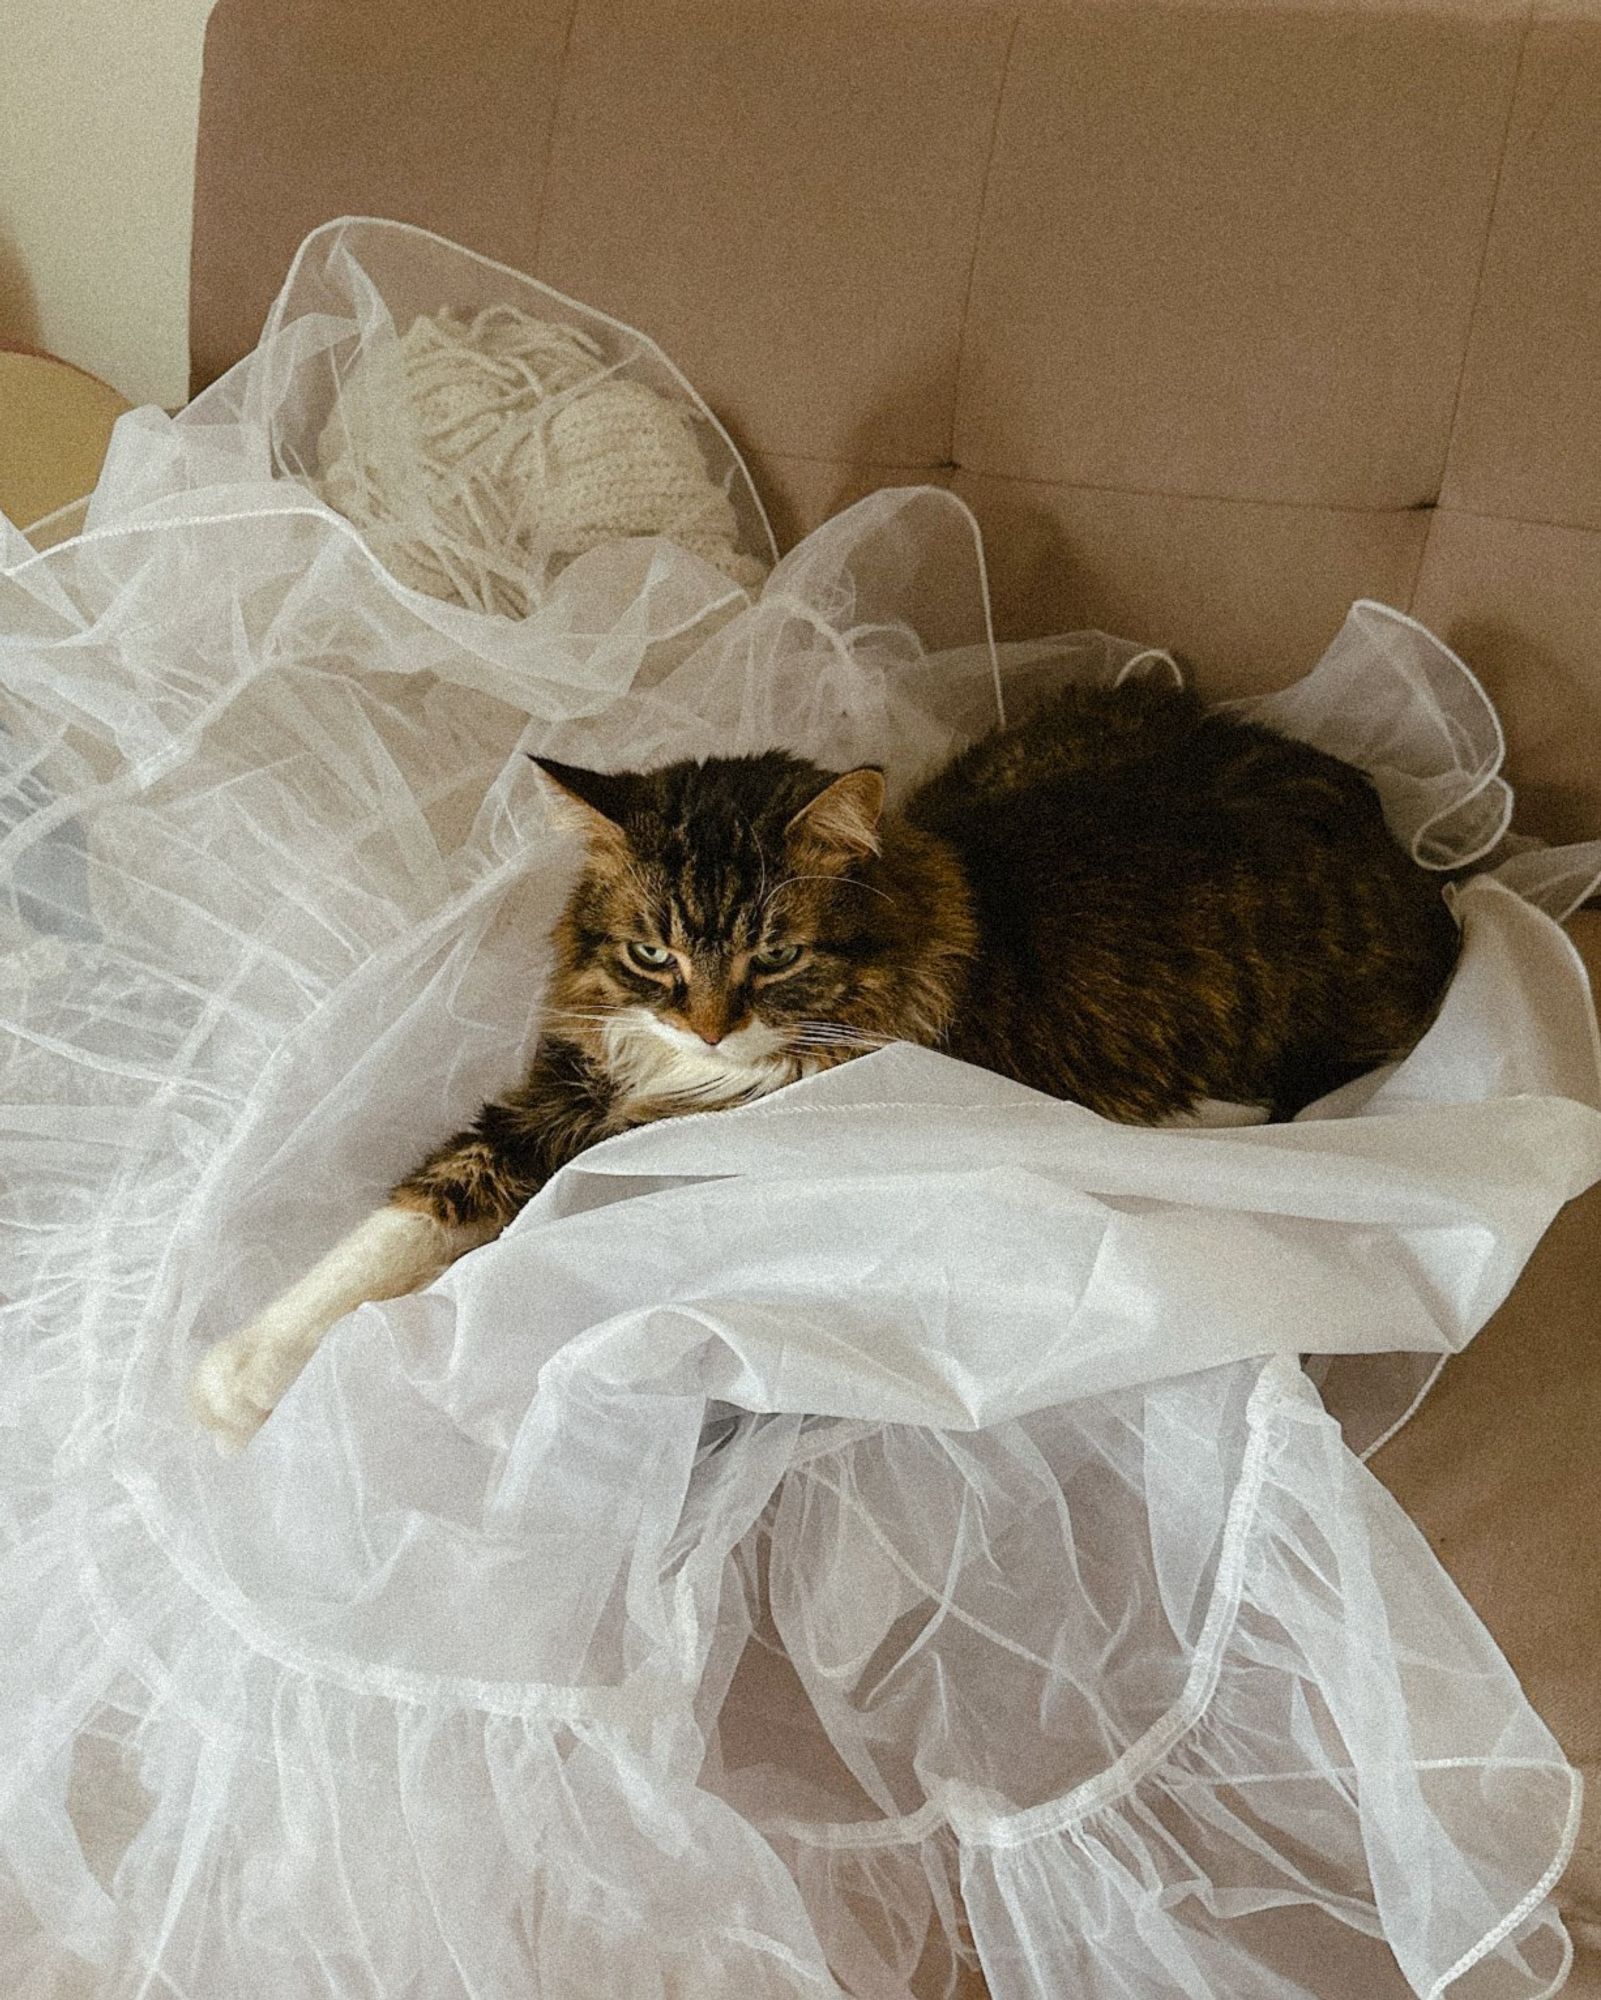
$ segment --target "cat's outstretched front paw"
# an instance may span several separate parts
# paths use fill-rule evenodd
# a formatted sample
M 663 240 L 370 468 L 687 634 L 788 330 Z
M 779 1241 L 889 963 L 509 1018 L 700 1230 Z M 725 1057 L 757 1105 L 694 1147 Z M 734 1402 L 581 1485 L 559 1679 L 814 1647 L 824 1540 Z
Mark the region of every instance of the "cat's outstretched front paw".
M 219 1451 L 230 1455 L 244 1449 L 307 1362 L 305 1350 L 260 1327 L 249 1327 L 214 1344 L 197 1364 L 190 1381 L 189 1400 L 195 1415 L 207 1426 Z

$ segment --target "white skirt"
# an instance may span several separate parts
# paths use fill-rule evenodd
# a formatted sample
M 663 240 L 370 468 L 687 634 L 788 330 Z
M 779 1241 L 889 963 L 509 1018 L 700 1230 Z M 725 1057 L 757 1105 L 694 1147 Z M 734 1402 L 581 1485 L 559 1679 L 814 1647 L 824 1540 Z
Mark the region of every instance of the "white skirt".
M 560 563 L 531 552 L 526 618 L 469 609 L 403 585 L 309 481 L 315 446 L 358 357 L 381 356 L 419 311 L 507 304 L 584 329 L 620 374 L 687 402 L 754 569 L 774 554 L 744 469 L 691 390 L 643 338 L 419 231 L 335 224 L 308 240 L 256 352 L 178 418 L 124 418 L 81 536 L 41 556 L 0 522 L 4 1072 L 0 1087 L 0 1526 L 0 1988 L 14 1998 L 428 2000 L 941 1995 L 980 1971 L 996 2000 L 1343 2000 L 1554 1993 L 1569 1951 L 1548 1899 L 1576 1827 L 1578 1783 L 1474 1614 L 1360 1460 L 1495 1309 L 1558 1205 L 1601 1174 L 1601 1049 L 1584 974 L 1555 921 L 1601 876 L 1601 848 L 1548 852 L 1511 839 L 1498 723 L 1467 668 L 1402 615 L 1364 604 L 1305 680 L 1249 710 L 1373 770 L 1394 828 L 1430 866 L 1489 870 L 1454 891 L 1465 951 L 1443 1013 L 1412 1056 L 1279 1126 L 1136 1131 L 918 1049 L 891 1048 L 741 1109 L 643 1128 L 581 1157 L 506 1232 L 427 1290 L 342 1321 L 243 1458 L 221 1461 L 189 1420 L 182 1387 L 204 1343 L 243 1324 L 526 1060 L 573 850 L 549 825 L 524 749 L 617 766 L 779 744 L 835 765 L 884 759 L 899 787 L 1063 678 L 1168 670 L 1163 658 L 1097 634 L 993 648 L 976 529 L 959 502 L 931 489 L 876 495 L 807 538 L 752 596 L 719 564 L 662 539 L 617 540 Z

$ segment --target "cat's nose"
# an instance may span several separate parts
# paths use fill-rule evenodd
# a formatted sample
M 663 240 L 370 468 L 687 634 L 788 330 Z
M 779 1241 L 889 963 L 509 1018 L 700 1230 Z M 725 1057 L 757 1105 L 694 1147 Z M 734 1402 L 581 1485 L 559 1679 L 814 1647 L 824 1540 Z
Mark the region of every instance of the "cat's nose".
M 727 1037 L 734 1025 L 734 1011 L 723 996 L 691 996 L 691 1002 L 685 1009 L 682 1017 L 686 1026 L 707 1046 L 714 1049 Z

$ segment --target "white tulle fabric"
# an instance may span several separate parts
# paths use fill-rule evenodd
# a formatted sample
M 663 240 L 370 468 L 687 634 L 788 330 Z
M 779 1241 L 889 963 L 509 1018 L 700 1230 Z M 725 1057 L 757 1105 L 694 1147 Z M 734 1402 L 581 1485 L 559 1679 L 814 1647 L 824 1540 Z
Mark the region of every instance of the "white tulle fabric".
M 1601 872 L 1601 852 L 1509 846 L 1499 727 L 1468 671 L 1410 620 L 1360 605 L 1324 662 L 1256 710 L 1374 769 L 1396 828 L 1431 864 L 1500 866 L 1456 891 L 1466 951 L 1443 1015 L 1411 1058 L 1280 1127 L 1154 1132 L 1120 1128 L 921 1050 L 891 1049 L 749 1107 L 642 1130 L 587 1155 L 432 1290 L 343 1321 L 245 1456 L 222 1462 L 186 1417 L 181 1387 L 202 1343 L 243 1323 L 525 1058 L 572 849 L 550 829 L 523 748 L 616 765 L 778 743 L 831 762 L 886 758 L 898 783 L 1064 677 L 1162 669 L 1100 634 L 992 649 L 977 534 L 954 499 L 926 490 L 878 494 L 809 537 L 751 600 L 717 568 L 662 540 L 617 543 L 530 576 L 526 619 L 474 614 L 401 586 L 302 477 L 345 375 L 423 312 L 510 304 L 583 327 L 628 378 L 695 400 L 641 337 L 421 233 L 371 222 L 327 228 L 305 245 L 256 353 L 182 415 L 124 418 L 81 536 L 41 556 L 10 533 L 0 583 L 6 880 L 0 1523 L 0 1990 L 110 2000 L 469 2000 L 944 1995 L 980 1971 L 997 2000 L 1379 2000 L 1408 1993 L 1505 2000 L 1555 1991 L 1568 1949 L 1547 1897 L 1573 1835 L 1577 1782 L 1481 1626 L 1359 1457 L 1501 1300 L 1556 1206 L 1601 1173 L 1601 1063 L 1585 977 L 1554 920 Z M 696 403 L 701 443 L 757 557 L 774 551 L 733 449 Z

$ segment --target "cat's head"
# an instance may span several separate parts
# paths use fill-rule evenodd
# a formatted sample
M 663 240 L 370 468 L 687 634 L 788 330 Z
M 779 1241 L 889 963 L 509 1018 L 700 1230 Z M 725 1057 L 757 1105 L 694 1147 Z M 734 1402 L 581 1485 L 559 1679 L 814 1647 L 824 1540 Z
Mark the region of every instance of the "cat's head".
M 761 755 L 675 764 L 652 772 L 605 774 L 537 758 L 561 819 L 584 835 L 588 857 L 557 934 L 559 963 L 549 1002 L 549 1027 L 599 1052 L 638 1094 L 718 1101 L 771 1088 L 888 1038 L 864 1022 L 864 1001 L 885 982 L 884 955 L 894 949 L 881 911 L 886 892 L 866 880 L 880 846 L 884 777 L 871 766 L 836 775 L 779 751 Z

